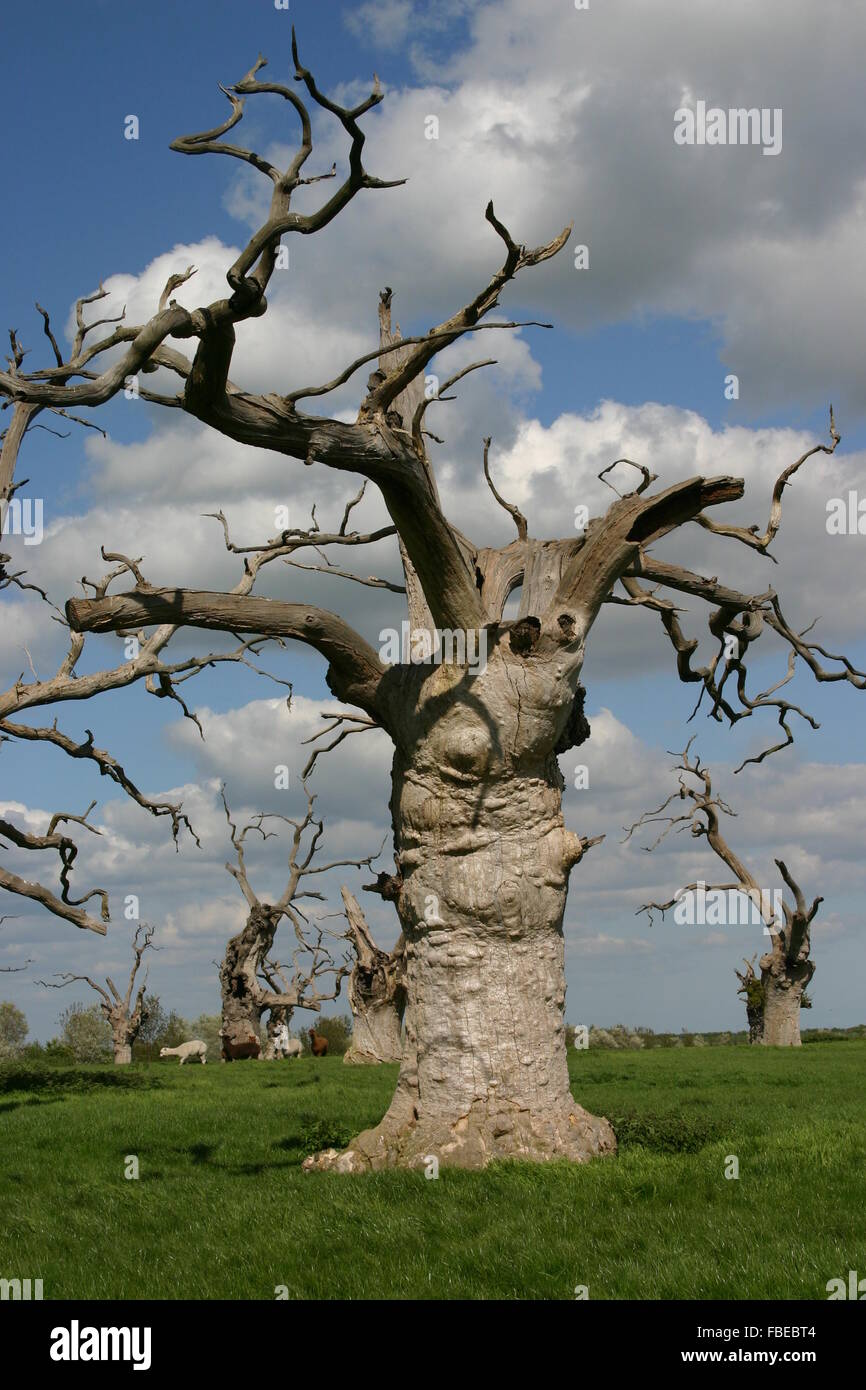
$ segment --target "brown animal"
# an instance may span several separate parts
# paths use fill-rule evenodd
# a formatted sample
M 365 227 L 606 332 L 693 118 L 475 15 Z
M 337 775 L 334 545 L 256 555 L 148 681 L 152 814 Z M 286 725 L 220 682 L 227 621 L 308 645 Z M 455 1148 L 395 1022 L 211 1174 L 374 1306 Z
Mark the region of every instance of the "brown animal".
M 327 1038 L 316 1033 L 315 1029 L 312 1027 L 308 1030 L 310 1038 L 312 1054 L 316 1057 L 327 1055 L 329 1044 Z
M 261 1057 L 261 1044 L 259 1039 L 250 1031 L 247 1040 L 232 1040 L 221 1033 L 221 1045 L 222 1049 L 221 1058 L 222 1062 L 229 1062 L 237 1059 Z

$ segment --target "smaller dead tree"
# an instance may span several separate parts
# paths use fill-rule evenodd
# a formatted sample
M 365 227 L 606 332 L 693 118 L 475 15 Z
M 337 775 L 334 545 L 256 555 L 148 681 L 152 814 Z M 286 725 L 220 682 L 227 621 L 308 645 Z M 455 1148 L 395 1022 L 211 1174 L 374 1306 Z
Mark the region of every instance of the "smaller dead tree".
M 686 895 L 702 888 L 705 892 L 744 894 L 771 937 L 770 949 L 760 957 L 758 976 L 752 960 L 745 960 L 745 971 L 734 971 L 741 983 L 737 992 L 745 996 L 750 1043 L 767 1046 L 800 1047 L 800 1009 L 812 1007 L 805 991 L 817 968 L 810 958 L 810 927 L 823 898 L 818 896 L 808 908 L 803 895 L 781 858 L 774 860 L 792 901 L 761 888 L 753 875 L 729 846 L 720 829 L 720 814 L 732 816 L 736 814 L 713 790 L 711 774 L 697 755 L 690 760 L 691 739 L 678 762 L 679 787 L 659 808 L 646 813 L 627 830 L 626 840 L 640 827 L 658 821 L 665 825 L 653 844 L 643 847 L 651 852 L 672 829 L 689 830 L 694 838 L 705 838 L 716 855 L 734 875 L 734 881 L 720 884 L 691 883 L 666 903 L 647 903 L 637 911 L 663 915 Z M 668 814 L 668 809 L 676 799 L 688 804 L 680 814 Z
M 405 940 L 402 933 L 393 951 L 387 952 L 376 946 L 360 904 L 344 885 L 341 890 L 349 930 L 347 934 L 353 945 L 356 958 L 349 977 L 348 996 L 353 1019 L 352 1042 L 344 1057 L 345 1064 L 374 1064 L 400 1061 L 402 1053 L 402 1025 L 406 1002 L 405 969 Z
M 125 992 L 121 993 L 111 978 L 106 976 L 106 988 L 88 976 L 59 971 L 61 983 L 38 981 L 45 987 L 61 989 L 76 981 L 83 981 L 101 997 L 100 1009 L 111 1028 L 115 1066 L 129 1064 L 132 1060 L 132 1048 L 148 1015 L 145 999 L 148 971 L 136 989 L 136 981 L 145 951 L 160 949 L 153 945 L 154 927 L 143 924 L 136 928 L 133 940 L 133 963 Z
M 337 965 L 324 941 L 324 930 L 307 922 L 303 945 L 293 952 L 292 967 L 269 958 L 261 963 L 260 978 L 269 987 L 264 996 L 269 1013 L 266 1026 L 267 1038 L 263 1055 L 263 1060 L 273 1060 L 286 1054 L 284 1048 L 295 1008 L 302 1008 L 319 1014 L 323 1003 L 335 1000 L 339 995 L 343 978 L 349 973 L 350 964 L 345 960 Z M 326 989 L 319 984 L 330 976 L 330 984 Z
M 734 971 L 741 983 L 737 993 L 743 995 L 746 1007 L 749 1041 L 750 1045 L 761 1044 L 763 1040 L 764 988 L 760 977 L 755 974 L 754 963 L 757 958 L 757 952 L 749 959 L 744 959 L 745 971 Z
M 325 943 L 325 931 L 311 922 L 299 904 L 304 900 L 325 900 L 322 893 L 308 885 L 313 878 L 339 867 L 368 867 L 375 855 L 359 860 L 316 862 L 325 828 L 314 812 L 315 797 L 304 784 L 307 800 L 306 812 L 299 821 L 274 813 L 258 813 L 240 830 L 233 820 L 223 789 L 222 799 L 237 863 L 226 864 L 250 907 L 243 929 L 229 940 L 219 971 L 222 1001 L 222 1037 L 233 1043 L 246 1042 L 251 1032 L 258 1038 L 263 1014 L 270 1010 L 265 1060 L 279 1056 L 277 1041 L 297 1007 L 320 1012 L 322 1003 L 337 998 L 349 963 L 336 964 Z M 266 841 L 277 833 L 265 828 L 268 821 L 282 821 L 292 827 L 286 887 L 275 903 L 262 902 L 251 885 L 245 855 L 247 836 L 253 832 Z M 290 922 L 296 942 L 290 967 L 270 958 L 276 933 L 284 916 Z

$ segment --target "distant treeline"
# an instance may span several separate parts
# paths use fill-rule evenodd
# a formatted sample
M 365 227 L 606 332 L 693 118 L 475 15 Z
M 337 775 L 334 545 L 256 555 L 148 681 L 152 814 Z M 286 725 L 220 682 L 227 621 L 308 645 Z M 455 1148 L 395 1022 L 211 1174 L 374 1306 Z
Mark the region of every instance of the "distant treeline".
M 98 1004 L 89 1005 L 76 1000 L 63 1010 L 58 1020 L 59 1034 L 46 1043 L 27 1042 L 28 1028 L 25 1014 L 9 1002 L 0 1003 L 0 1061 L 10 1059 L 68 1063 L 92 1063 L 110 1061 L 112 1054 L 111 1030 Z M 147 1010 L 145 1020 L 132 1050 L 134 1061 L 158 1061 L 161 1047 L 174 1047 L 193 1039 L 205 1041 L 210 1059 L 217 1060 L 221 1052 L 220 1015 L 201 1015 L 189 1021 L 176 1011 L 165 1009 L 156 995 L 146 998 Z M 328 1038 L 330 1055 L 343 1055 L 350 1044 L 352 1021 L 350 1015 L 324 1016 L 303 1013 L 293 1034 L 300 1041 L 305 1052 L 310 1050 L 309 1027 L 314 1022 L 317 1033 Z M 267 1041 L 263 1028 L 261 1042 Z
M 608 1027 L 590 1026 L 588 1036 L 589 1047 L 613 1050 L 716 1046 L 749 1046 L 748 1032 L 689 1032 L 684 1029 L 678 1033 L 657 1033 L 646 1027 L 633 1028 L 619 1023 Z M 861 1040 L 866 1039 L 866 1023 L 848 1028 L 808 1029 L 802 1031 L 802 1043 Z M 569 1048 L 582 1045 L 575 1025 L 566 1025 L 567 1044 Z

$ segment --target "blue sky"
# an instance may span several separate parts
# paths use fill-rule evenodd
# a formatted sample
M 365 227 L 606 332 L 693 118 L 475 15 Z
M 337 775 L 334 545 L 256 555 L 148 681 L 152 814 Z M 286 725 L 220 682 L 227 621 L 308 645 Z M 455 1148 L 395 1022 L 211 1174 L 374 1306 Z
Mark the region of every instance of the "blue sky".
M 514 335 L 488 385 L 473 381 L 441 418 L 448 440 L 439 457 L 446 499 L 507 539 L 476 486 L 480 435 L 493 432 L 508 482 L 526 487 L 541 529 L 565 535 L 584 484 L 573 472 L 572 437 L 593 455 L 651 427 L 647 458 L 665 483 L 712 457 L 736 473 L 740 443 L 749 485 L 747 516 L 764 524 L 772 478 L 807 442 L 824 437 L 830 400 L 845 441 L 830 470 L 790 491 L 772 579 L 803 624 L 821 613 L 820 639 L 864 664 L 862 536 L 827 541 L 823 502 L 862 477 L 866 398 L 862 382 L 862 284 L 855 248 L 862 230 L 864 159 L 856 61 L 862 21 L 834 2 L 831 43 L 809 5 L 771 2 L 758 17 L 750 6 L 628 1 L 577 14 L 554 2 L 343 5 L 292 0 L 289 15 L 262 0 L 176 7 L 158 0 L 143 10 L 90 0 L 74 7 L 53 2 L 4 16 L 3 87 L 16 126 L 3 165 L 14 212 L 1 223 L 3 326 L 16 326 L 35 366 L 49 361 L 33 299 L 47 307 L 60 337 L 75 298 L 116 277 L 111 304 L 143 294 L 155 258 L 192 247 L 205 273 L 229 260 L 205 241 L 237 247 L 255 222 L 256 189 L 232 161 L 172 154 L 170 140 L 221 120 L 226 105 L 215 84 L 237 81 L 263 51 L 275 80 L 290 74 L 289 24 L 297 24 L 302 56 L 325 91 L 381 76 L 388 98 L 369 120 L 368 168 L 384 177 L 410 176 L 408 188 L 363 195 L 327 233 L 298 247 L 290 290 L 275 295 L 270 316 L 284 331 L 241 361 L 259 390 L 297 383 L 305 365 L 291 298 L 312 344 L 330 322 L 335 342 L 324 354 L 335 371 L 375 335 L 375 290 L 389 278 L 405 333 L 450 313 L 498 261 L 481 219 L 489 195 L 519 240 L 543 240 L 573 217 L 576 228 L 558 263 L 526 275 L 502 301 L 507 316 L 552 319 L 556 327 Z M 68 440 L 34 430 L 18 465 L 61 539 L 20 556 L 62 586 L 117 538 L 164 536 L 152 572 L 164 581 L 194 583 L 211 574 L 191 540 L 201 512 L 224 501 L 209 479 L 194 436 L 171 436 L 159 408 L 117 401 L 93 414 L 111 442 L 74 427 Z M 776 851 L 764 797 L 783 804 L 797 786 L 824 809 L 820 818 L 793 804 L 784 851 L 803 863 L 833 925 L 819 946 L 814 1022 L 861 1021 L 864 943 L 857 933 L 863 889 L 854 848 L 836 851 L 831 809 L 837 768 L 863 764 L 862 692 L 798 676 L 791 688 L 822 725 L 756 775 L 730 780 L 757 860 L 771 863 Z M 645 957 L 627 951 L 639 887 L 640 856 L 574 875 L 569 913 L 569 1015 L 668 1026 L 740 1027 L 740 1007 L 725 979 L 738 955 L 656 935 Z M 771 718 L 729 731 L 700 718 L 686 729 L 694 689 L 681 687 L 648 615 L 613 613 L 593 637 L 585 670 L 590 715 L 600 717 L 610 759 L 625 758 L 637 738 L 647 804 L 662 797 L 665 755 L 697 728 L 704 757 L 728 769 L 776 736 Z M 60 715 L 63 728 L 92 727 L 150 793 L 235 777 L 242 797 L 250 790 L 233 762 L 207 761 L 168 707 L 135 689 Z M 192 948 L 177 944 L 214 882 L 225 848 L 214 841 L 200 867 L 163 881 L 152 913 L 173 919 L 159 991 L 189 1016 L 216 1003 L 207 969 L 222 928 Z M 678 93 L 785 109 L 786 141 L 779 159 L 762 159 L 759 150 L 676 150 L 669 134 Z M 123 960 L 123 946 L 81 940 L 64 925 L 30 913 L 5 929 L 37 967 L 3 982 L 41 1032 L 50 1031 L 55 1007 L 32 987 L 35 972 Z M 105 785 L 49 750 L 3 747 L 0 797 L 40 812 L 107 794 Z M 249 673 L 224 668 L 195 687 L 216 721 L 279 693 Z M 384 800 L 368 824 L 336 775 L 326 804 L 339 842 L 370 849 L 386 819 Z M 266 149 L 294 137 L 278 102 L 248 103 L 243 136 Z M 596 801 L 569 802 L 581 831 L 617 825 L 616 779 L 602 768 Z M 310 700 L 327 699 L 320 661 L 300 648 L 271 665 Z M 737 584 L 765 569 L 697 539 L 686 559 Z M 251 462 L 249 488 L 225 489 L 244 525 L 273 493 Z M 0 657 L 5 685 L 26 667 L 18 628 L 10 621 Z M 156 844 L 161 832 L 117 810 L 108 830 Z M 653 870 L 672 890 L 694 872 L 681 852 Z M 784 653 L 769 646 L 754 685 L 764 689 L 784 671 Z M 442 115 L 442 141 L 423 142 L 419 117 L 431 109 Z M 285 482 L 293 506 L 307 507 L 313 484 L 293 474 Z M 590 271 L 576 273 L 567 262 L 577 241 L 590 243 Z M 332 515 L 348 493 L 316 471 Z M 111 639 L 97 639 L 86 663 L 118 659 Z M 374 634 L 387 607 L 350 610 Z M 319 121 L 323 168 L 340 141 Z M 866 808 L 846 791 L 846 835 Z M 724 399 L 726 373 L 740 375 L 740 400 Z M 140 140 L 123 139 L 124 117 L 139 116 Z M 298 584 L 326 607 L 343 595 Z M 619 901 L 605 888 L 605 873 L 624 888 Z M 43 675 L 49 639 L 32 653 Z M 695 444 L 667 462 L 693 427 Z M 396 924 L 373 913 L 385 938 Z M 172 503 L 172 477 L 188 490 Z M 156 850 L 167 877 L 178 867 Z

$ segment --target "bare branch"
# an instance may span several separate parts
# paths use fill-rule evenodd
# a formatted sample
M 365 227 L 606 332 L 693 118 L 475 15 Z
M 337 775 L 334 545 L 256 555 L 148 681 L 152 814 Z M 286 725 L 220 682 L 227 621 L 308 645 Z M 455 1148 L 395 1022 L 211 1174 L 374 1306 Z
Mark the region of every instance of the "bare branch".
M 528 535 L 528 523 L 526 518 L 516 506 L 505 501 L 493 483 L 489 471 L 488 458 L 491 439 L 488 435 L 483 442 L 483 468 L 485 478 L 495 499 L 512 517 L 516 524 L 519 540 L 526 540 Z

